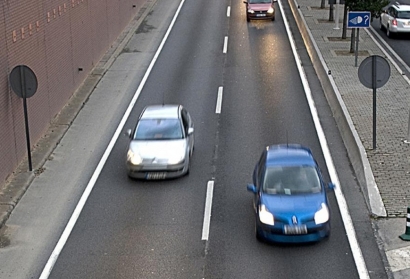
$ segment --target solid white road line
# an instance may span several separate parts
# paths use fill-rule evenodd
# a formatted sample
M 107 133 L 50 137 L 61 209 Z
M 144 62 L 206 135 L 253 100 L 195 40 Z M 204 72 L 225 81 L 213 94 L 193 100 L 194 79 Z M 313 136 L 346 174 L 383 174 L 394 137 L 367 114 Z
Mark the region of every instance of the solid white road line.
M 385 49 L 388 49 L 399 63 L 408 71 L 410 72 L 410 68 L 403 60 L 378 33 L 374 29 L 370 24 L 371 33 L 367 28 L 364 28 L 368 35 L 369 35 L 379 48 L 398 71 L 408 83 L 410 83 L 409 78 L 405 75 L 400 67 Z M 382 47 L 380 44 L 373 36 L 372 33 L 379 39 L 379 40 L 383 45 Z
M 142 90 L 159 55 L 173 27 L 185 0 L 181 0 L 181 2 L 166 33 L 153 58 L 144 76 L 120 122 L 99 163 L 86 187 L 86 188 L 77 205 L 58 242 L 46 264 L 39 278 L 40 279 L 44 279 L 48 278 L 68 238 L 71 233 L 88 198 L 104 166 L 131 112 Z
M 227 8 L 227 17 L 231 17 L 230 16 L 231 7 L 229 5 Z
M 227 53 L 228 38 L 226 35 L 224 39 L 223 53 Z
M 206 200 L 204 214 L 203 226 L 202 235 L 202 240 L 208 240 L 209 236 L 210 222 L 212 205 L 213 193 L 214 185 L 214 181 L 208 181 L 207 186 Z
M 218 114 L 222 113 L 221 112 L 222 103 L 223 91 L 223 87 L 219 87 L 218 89 L 218 93 L 216 107 L 216 111 L 214 111 Z
M 328 146 L 327 141 L 318 116 L 317 111 L 305 73 L 299 56 L 296 49 L 294 39 L 289 27 L 288 21 L 284 20 L 285 26 L 300 75 L 312 116 L 322 150 L 326 163 L 331 181 L 336 185 L 335 189 L 335 193 L 344 225 L 353 256 L 360 279 L 370 279 L 366 266 L 362 252 L 358 243 L 352 220 L 348 208 L 345 198 L 342 192 L 340 183 Z M 281 2 L 282 1 L 278 1 L 282 16 L 286 19 Z

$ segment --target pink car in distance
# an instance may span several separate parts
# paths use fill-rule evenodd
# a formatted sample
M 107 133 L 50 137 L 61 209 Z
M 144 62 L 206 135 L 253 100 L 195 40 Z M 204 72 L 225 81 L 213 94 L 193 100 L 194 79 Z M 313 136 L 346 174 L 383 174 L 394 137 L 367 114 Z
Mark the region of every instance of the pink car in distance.
M 246 5 L 246 17 L 248 22 L 252 19 L 269 19 L 273 21 L 275 20 L 275 12 L 274 3 L 278 1 L 276 0 L 249 0 L 244 2 Z

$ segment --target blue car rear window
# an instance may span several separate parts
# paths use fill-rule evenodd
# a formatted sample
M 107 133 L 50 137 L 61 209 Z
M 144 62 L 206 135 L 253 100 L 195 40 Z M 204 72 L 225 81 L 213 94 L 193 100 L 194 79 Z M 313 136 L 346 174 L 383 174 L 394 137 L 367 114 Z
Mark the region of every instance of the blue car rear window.
M 270 194 L 299 195 L 298 194 L 316 193 L 321 191 L 321 185 L 319 176 L 315 167 L 313 166 L 287 166 L 281 167 L 277 166 L 273 166 L 266 169 L 263 181 L 262 189 L 265 193 Z
M 183 132 L 180 121 L 177 119 L 141 119 L 138 124 L 134 136 L 134 140 L 160 140 L 179 139 L 183 139 Z

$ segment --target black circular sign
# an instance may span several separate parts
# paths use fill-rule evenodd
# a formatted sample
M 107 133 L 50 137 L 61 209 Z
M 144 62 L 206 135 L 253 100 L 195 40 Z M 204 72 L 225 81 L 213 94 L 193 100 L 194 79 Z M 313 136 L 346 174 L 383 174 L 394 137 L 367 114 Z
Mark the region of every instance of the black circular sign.
M 387 60 L 379 55 L 373 55 L 363 60 L 359 67 L 358 72 L 358 76 L 361 83 L 366 87 L 371 89 L 376 88 L 380 88 L 386 84 L 390 77 L 390 66 Z M 375 73 L 375 82 L 373 82 L 373 76 Z
M 19 65 L 14 67 L 9 76 L 10 84 L 13 91 L 21 98 L 30 98 L 36 93 L 38 85 L 36 75 L 28 66 L 24 65 Z

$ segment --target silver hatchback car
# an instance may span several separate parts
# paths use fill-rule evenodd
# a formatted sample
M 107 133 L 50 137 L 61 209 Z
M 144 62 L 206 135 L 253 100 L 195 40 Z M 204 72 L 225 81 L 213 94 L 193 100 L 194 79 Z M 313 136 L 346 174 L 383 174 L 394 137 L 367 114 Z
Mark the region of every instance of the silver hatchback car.
M 126 133 L 130 139 L 127 155 L 126 163 L 128 175 L 133 178 L 146 179 L 162 179 L 178 177 L 189 173 L 190 161 L 194 147 L 194 124 L 188 111 L 182 105 L 155 105 L 151 106 L 147 106 L 142 112 L 134 129 L 129 129 Z

